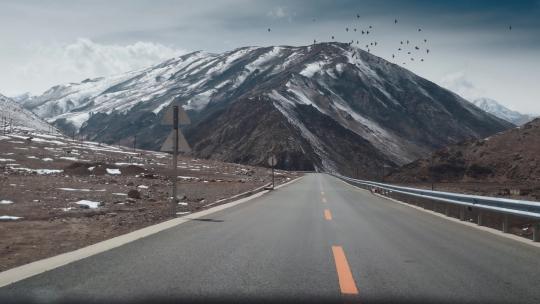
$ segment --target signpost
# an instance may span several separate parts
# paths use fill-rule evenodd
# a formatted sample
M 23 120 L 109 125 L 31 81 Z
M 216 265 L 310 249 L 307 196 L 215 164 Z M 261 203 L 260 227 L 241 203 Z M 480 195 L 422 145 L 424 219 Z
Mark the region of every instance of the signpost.
M 191 122 L 187 114 L 183 109 L 183 108 L 177 105 L 172 105 L 165 113 L 162 124 L 168 125 L 172 125 L 172 130 L 163 144 L 160 151 L 173 152 L 172 169 L 173 169 L 172 184 L 172 201 L 174 208 L 176 205 L 178 200 L 177 191 L 177 164 L 178 152 L 189 152 L 192 150 L 179 129 L 180 124 L 186 125 L 191 123 Z
M 271 155 L 268 159 L 268 165 L 270 165 L 272 169 L 272 191 L 274 188 L 275 183 L 274 172 L 274 168 L 277 164 L 277 159 L 275 155 Z

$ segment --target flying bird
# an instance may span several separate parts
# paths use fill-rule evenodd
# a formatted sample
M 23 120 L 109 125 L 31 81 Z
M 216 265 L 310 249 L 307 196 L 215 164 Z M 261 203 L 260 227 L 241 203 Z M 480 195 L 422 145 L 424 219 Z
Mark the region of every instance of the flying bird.
M 403 44 L 403 41 L 400 41 L 400 44 Z
M 369 26 L 370 30 L 372 27 L 370 24 Z
M 414 49 L 419 50 L 419 47 L 417 46 L 414 47 L 416 48 Z
M 512 30 L 512 26 L 510 24 L 509 29 L 510 30 Z
M 407 40 L 406 43 L 409 44 L 409 40 Z
M 270 30 L 272 29 L 268 28 L 268 32 L 272 31 Z
M 392 54 L 392 58 L 395 58 L 395 56 L 396 55 Z
M 331 39 L 334 40 L 334 36 L 331 36 Z
M 401 51 L 403 49 L 399 48 L 398 47 L 398 51 Z
M 395 18 L 394 23 L 397 24 L 398 22 L 397 18 L 396 20 Z
M 421 62 L 425 61 L 423 60 L 425 59 L 421 59 Z
M 371 32 L 367 31 L 366 30 L 366 34 L 369 34 Z
M 354 32 L 358 31 L 356 30 L 358 29 L 354 28 Z
M 431 51 L 428 49 L 426 49 L 426 53 L 429 53 Z
M 349 30 L 349 28 L 347 26 L 346 29 L 347 33 Z
M 424 39 L 424 42 L 427 43 L 427 39 Z
M 359 14 L 356 15 L 357 17 L 358 20 L 360 17 L 360 15 Z
M 418 32 L 421 32 L 422 31 L 420 27 L 418 30 Z
M 361 33 L 362 35 L 365 34 L 364 30 L 362 30 Z

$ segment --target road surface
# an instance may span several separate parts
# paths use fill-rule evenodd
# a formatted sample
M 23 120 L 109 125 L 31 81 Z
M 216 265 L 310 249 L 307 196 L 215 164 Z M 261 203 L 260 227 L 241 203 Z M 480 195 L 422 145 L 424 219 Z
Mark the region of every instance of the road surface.
M 411 302 L 510 303 L 540 303 L 540 249 L 454 222 L 384 199 L 324 174 L 309 174 L 300 181 L 248 202 L 213 214 L 203 219 L 194 220 L 145 238 L 15 283 L 0 289 L 0 303 L 24 299 L 41 302 L 64 300 L 81 302 L 167 300 L 185 299 L 206 301 L 243 300 L 297 300 L 375 303 L 382 302 L 407 303 Z

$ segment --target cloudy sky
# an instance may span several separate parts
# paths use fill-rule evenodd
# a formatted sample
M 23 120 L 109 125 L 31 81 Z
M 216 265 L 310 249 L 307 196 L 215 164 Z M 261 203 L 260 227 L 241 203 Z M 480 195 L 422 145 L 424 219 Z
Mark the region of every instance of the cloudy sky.
M 104 1 L 50 0 L 1 0 L 0 8 L 0 93 L 11 96 L 27 92 L 38 94 L 56 84 L 81 81 L 87 78 L 110 75 L 144 67 L 183 53 L 198 50 L 220 52 L 248 45 L 306 45 L 316 41 L 329 41 L 333 34 L 338 41 L 360 40 L 360 46 L 377 40 L 377 47 L 371 47 L 372 53 L 390 60 L 394 52 L 398 57 L 394 61 L 422 76 L 450 89 L 467 98 L 490 97 L 513 109 L 528 113 L 540 113 L 540 0 L 501 1 L 495 0 L 456 0 L 452 1 L 422 0 L 369 1 L 351 0 L 295 0 L 272 1 L 222 0 L 203 1 L 141 0 L 108 0 Z M 422 49 L 429 48 L 430 54 L 418 55 L 415 62 L 397 52 L 401 40 L 408 40 Z M 368 39 L 352 29 L 367 29 L 370 24 L 373 28 Z M 424 56 L 425 62 L 417 61 Z

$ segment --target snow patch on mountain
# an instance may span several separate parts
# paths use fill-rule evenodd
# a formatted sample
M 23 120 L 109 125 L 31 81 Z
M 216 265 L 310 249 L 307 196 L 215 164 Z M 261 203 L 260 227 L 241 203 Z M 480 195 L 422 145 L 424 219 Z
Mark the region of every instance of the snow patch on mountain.
M 0 106 L 1 112 L 0 116 L 4 117 L 4 121 L 0 120 L 0 124 L 4 122 L 7 126 L 12 123 L 14 128 L 26 128 L 32 130 L 43 131 L 47 132 L 51 130 L 51 126 L 33 113 L 23 108 L 19 104 L 12 100 L 0 94 Z M 1 128 L 5 126 L 0 125 Z

